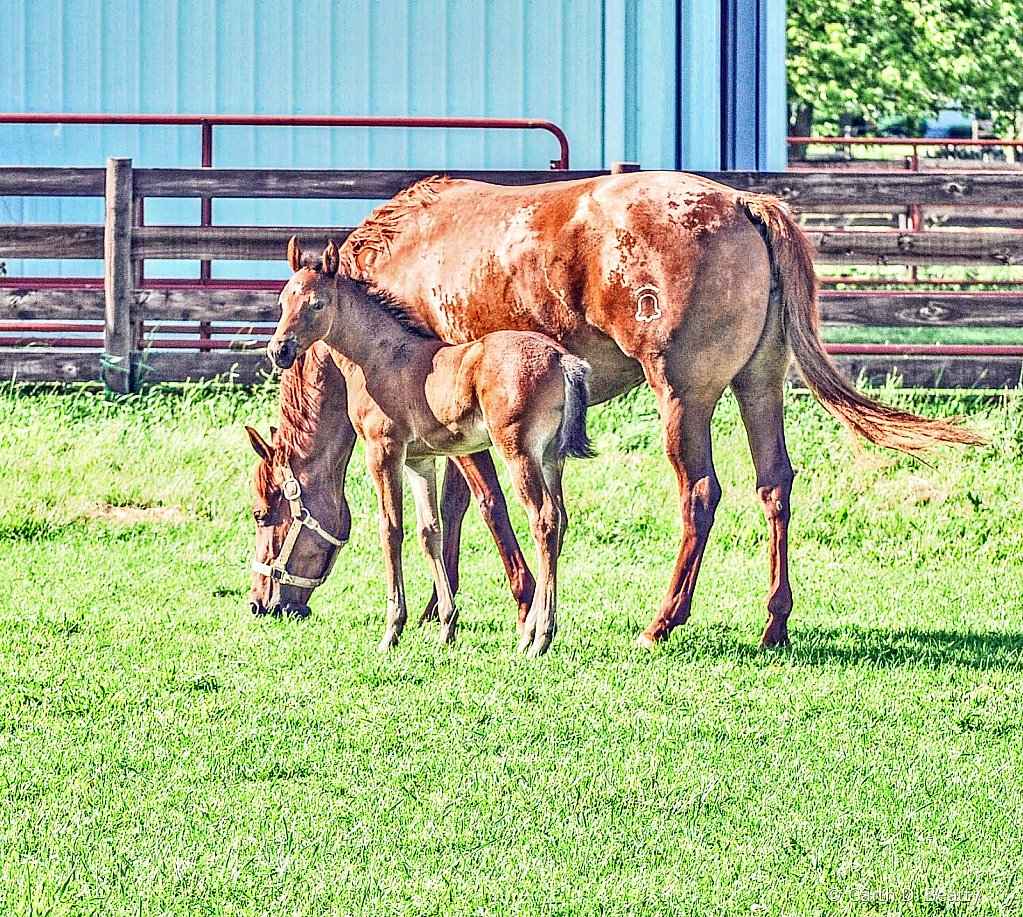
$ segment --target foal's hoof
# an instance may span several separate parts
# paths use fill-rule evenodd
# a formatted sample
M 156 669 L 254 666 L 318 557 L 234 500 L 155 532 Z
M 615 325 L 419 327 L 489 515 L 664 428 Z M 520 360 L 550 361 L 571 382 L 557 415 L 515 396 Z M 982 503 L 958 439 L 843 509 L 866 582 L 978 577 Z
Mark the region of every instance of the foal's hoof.
M 645 632 L 641 633 L 637 639 L 637 645 L 640 649 L 647 650 L 652 650 L 658 646 L 659 642 Z
M 539 637 L 531 644 L 526 652 L 526 658 L 532 659 L 537 657 L 546 653 L 552 642 L 552 636 L 547 636 L 543 637 Z
M 444 644 L 454 642 L 456 635 L 456 628 L 458 617 L 458 613 L 456 609 L 452 614 L 446 623 L 442 623 L 439 635 L 439 643 Z
M 379 652 L 386 653 L 398 645 L 398 632 L 392 628 L 387 630 L 378 647 Z

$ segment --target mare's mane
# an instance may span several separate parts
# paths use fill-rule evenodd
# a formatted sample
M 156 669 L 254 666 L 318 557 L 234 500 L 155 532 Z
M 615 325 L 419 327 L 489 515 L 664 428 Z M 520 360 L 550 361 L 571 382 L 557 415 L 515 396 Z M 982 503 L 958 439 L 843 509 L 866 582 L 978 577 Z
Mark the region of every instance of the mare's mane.
M 367 252 L 385 254 L 390 243 L 401 231 L 410 214 L 415 211 L 430 206 L 444 189 L 453 183 L 447 176 L 434 175 L 420 180 L 402 191 L 390 200 L 378 207 L 350 234 L 340 250 L 341 265 L 346 275 L 355 276 L 362 270 L 357 257 Z
M 298 358 L 293 366 L 281 373 L 280 382 L 279 426 L 273 437 L 273 465 L 262 460 L 257 463 L 254 481 L 254 486 L 257 496 L 270 506 L 276 493 L 273 477 L 273 467 L 289 463 L 301 439 L 310 436 L 319 418 L 323 390 L 322 379 L 322 354 L 319 360 L 312 352 L 307 352 Z

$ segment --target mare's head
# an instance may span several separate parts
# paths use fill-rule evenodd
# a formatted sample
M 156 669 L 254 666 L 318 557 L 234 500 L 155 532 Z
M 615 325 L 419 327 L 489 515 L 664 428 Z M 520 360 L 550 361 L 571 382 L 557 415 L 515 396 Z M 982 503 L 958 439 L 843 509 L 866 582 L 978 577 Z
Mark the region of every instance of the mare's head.
M 282 291 L 279 302 L 282 313 L 275 332 L 268 345 L 267 352 L 272 362 L 281 369 L 286 369 L 317 340 L 323 339 L 329 334 L 336 311 L 337 292 L 337 277 L 340 261 L 338 248 L 331 239 L 319 260 L 314 260 L 304 257 L 296 238 L 292 236 L 288 246 L 288 262 L 294 273 Z
M 351 516 L 344 492 L 345 472 L 356 437 L 348 418 L 345 382 L 325 345 L 318 346 L 305 355 L 281 377 L 280 429 L 272 428 L 269 443 L 254 428 L 246 427 L 249 440 L 259 459 L 255 468 L 253 516 L 256 524 L 256 544 L 249 602 L 252 613 L 303 617 L 309 614 L 309 600 L 314 589 L 325 579 L 350 532 Z

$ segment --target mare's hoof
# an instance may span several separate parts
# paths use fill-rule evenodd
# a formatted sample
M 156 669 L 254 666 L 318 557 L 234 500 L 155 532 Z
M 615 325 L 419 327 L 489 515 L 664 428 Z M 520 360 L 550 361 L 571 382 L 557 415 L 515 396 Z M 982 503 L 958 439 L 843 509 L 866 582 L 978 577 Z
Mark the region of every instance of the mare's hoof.
M 388 629 L 378 647 L 379 652 L 386 653 L 398 645 L 398 635 L 396 631 Z
M 787 647 L 791 645 L 787 629 L 787 619 L 774 619 L 769 621 L 761 640 L 760 645 L 760 649 L 766 649 L 778 647 Z
M 439 615 L 436 605 L 429 605 L 422 613 L 418 621 L 419 627 L 429 623 L 439 622 Z
M 645 632 L 640 634 L 637 640 L 637 645 L 640 649 L 647 650 L 652 650 L 657 646 L 659 642 Z

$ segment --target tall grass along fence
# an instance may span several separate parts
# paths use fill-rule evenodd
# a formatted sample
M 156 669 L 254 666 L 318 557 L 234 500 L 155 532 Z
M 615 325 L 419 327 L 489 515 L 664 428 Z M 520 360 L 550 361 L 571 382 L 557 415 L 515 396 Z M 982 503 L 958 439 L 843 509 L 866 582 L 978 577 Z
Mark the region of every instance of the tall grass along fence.
M 134 169 L 130 159 L 110 159 L 105 168 L 0 168 L 0 196 L 89 196 L 105 199 L 104 224 L 5 224 L 0 235 L 0 258 L 93 259 L 104 263 L 104 278 L 0 278 L 0 377 L 31 381 L 102 381 L 114 391 L 130 391 L 145 382 L 227 377 L 243 382 L 257 382 L 268 370 L 262 351 L 276 316 L 280 280 L 157 280 L 146 277 L 145 260 L 258 261 L 282 259 L 289 236 L 298 232 L 308 248 L 345 238 L 350 230 L 336 227 L 144 225 L 146 198 L 351 199 L 383 201 L 428 173 L 417 171 L 182 169 Z M 816 248 L 823 282 L 822 311 L 832 353 L 851 376 L 880 381 L 897 371 L 907 385 L 997 388 L 1018 385 L 1023 367 L 1023 340 L 1017 332 L 1023 319 L 1023 174 L 1008 172 L 903 173 L 799 172 L 704 173 L 735 188 L 780 195 L 798 213 Z M 508 185 L 567 180 L 601 173 L 565 171 L 449 172 Z M 975 337 L 955 343 L 965 329 Z

